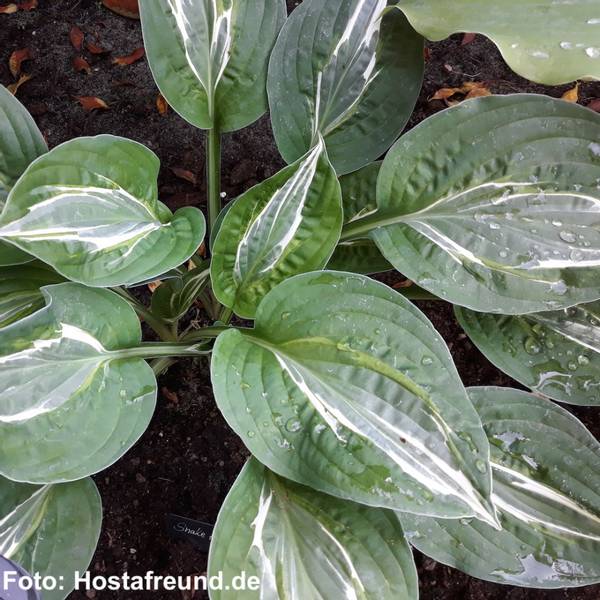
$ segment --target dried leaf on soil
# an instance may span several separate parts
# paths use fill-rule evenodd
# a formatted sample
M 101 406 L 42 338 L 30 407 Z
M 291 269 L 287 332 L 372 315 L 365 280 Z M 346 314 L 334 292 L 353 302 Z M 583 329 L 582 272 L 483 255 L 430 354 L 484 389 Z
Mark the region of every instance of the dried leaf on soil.
M 9 68 L 12 75 L 16 78 L 20 75 L 22 62 L 32 59 L 32 56 L 29 48 L 23 48 L 25 49 L 16 50 L 12 53 L 9 59 Z
M 19 88 L 25 83 L 31 79 L 33 75 L 27 74 L 22 74 L 17 82 L 9 85 L 7 87 L 8 91 L 12 93 L 12 94 L 16 96 Z
M 151 293 L 154 293 L 157 288 L 162 284 L 162 281 L 161 280 L 157 280 L 152 282 L 147 285 L 148 288 Z
M 458 103 L 460 101 L 454 96 L 464 96 L 464 99 L 468 99 L 491 95 L 490 91 L 483 82 L 477 82 L 469 81 L 463 83 L 460 87 L 444 88 L 437 90 L 433 96 L 428 100 L 443 100 L 448 106 L 453 105 Z
M 469 44 L 475 40 L 476 34 L 474 33 L 465 33 L 462 40 L 461 45 L 465 45 Z
M 84 109 L 84 110 L 88 111 L 92 111 L 100 109 L 105 110 L 111 108 L 103 100 L 97 97 L 86 96 L 76 97 L 76 98 Z
M 96 55 L 109 53 L 110 51 L 104 48 L 93 42 L 87 42 L 86 47 L 89 52 Z
M 589 108 L 597 112 L 600 112 L 600 98 L 593 98 L 587 106 Z
M 179 178 L 187 181 L 195 185 L 197 181 L 196 177 L 191 171 L 176 167 L 172 167 L 171 170 L 175 176 Z
M 38 7 L 38 0 L 27 0 L 20 2 L 18 6 L 19 10 L 29 11 L 34 9 Z
M 139 7 L 138 0 L 102 0 L 103 5 L 120 15 L 131 18 L 139 19 Z
M 84 35 L 80 28 L 76 26 L 73 26 L 70 31 L 69 36 L 71 43 L 76 50 L 81 50 L 84 39 Z
M 12 3 L 11 4 L 0 6 L 0 14 L 12 14 L 17 12 L 18 11 L 18 7 L 16 4 Z
M 177 394 L 173 392 L 166 387 L 162 387 L 161 391 L 163 395 L 170 403 L 174 404 L 178 404 L 179 400 Z
M 162 95 L 163 94 L 159 94 L 157 97 L 156 102 L 156 106 L 158 111 L 160 115 L 165 115 L 168 111 L 168 104 L 166 100 Z
M 574 87 L 566 92 L 562 95 L 562 99 L 568 102 L 575 103 L 577 103 L 579 99 L 579 93 L 578 95 L 579 87 L 579 83 L 577 83 Z
M 144 47 L 138 48 L 128 56 L 114 58 L 112 62 L 115 64 L 123 66 L 130 65 L 142 58 L 145 53 Z
M 74 69 L 78 72 L 85 71 L 88 75 L 91 74 L 91 68 L 88 62 L 83 58 L 79 56 L 73 58 L 73 65 Z

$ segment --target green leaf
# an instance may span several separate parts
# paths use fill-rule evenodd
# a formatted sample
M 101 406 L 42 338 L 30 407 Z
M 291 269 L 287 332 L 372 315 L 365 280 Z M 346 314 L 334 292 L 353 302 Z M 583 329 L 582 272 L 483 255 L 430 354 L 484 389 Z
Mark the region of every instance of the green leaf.
M 499 48 L 505 60 L 514 71 L 530 80 L 549 85 L 555 85 L 585 78 L 600 79 L 600 16 L 596 0 L 541 1 L 537 0 L 505 0 L 501 3 L 495 3 L 488 0 L 462 0 L 441 3 L 435 0 L 399 0 L 398 7 L 404 12 L 415 29 L 432 41 L 439 41 L 457 32 L 474 32 L 481 33 L 491 38 Z
M 48 267 L 42 263 L 32 263 L 28 265 L 0 268 L 0 329 L 36 311 L 45 305 L 40 288 L 47 285 L 63 282 L 63 278 Z
M 322 139 L 305 157 L 243 194 L 226 214 L 214 244 L 211 271 L 213 289 L 218 300 L 243 317 L 253 318 L 261 299 L 280 282 L 294 275 L 323 268 L 331 256 L 340 236 L 343 217 L 340 188 Z
M 376 188 L 381 162 L 374 162 L 353 173 L 340 177 L 340 182 L 342 193 L 342 200 L 344 215 L 344 225 L 376 210 Z M 327 266 L 330 270 L 346 271 L 364 274 L 383 272 L 393 268 L 390 264 L 381 254 L 377 247 L 371 239 L 367 238 L 342 242 L 336 248 Z
M 435 560 L 462 570 L 474 577 L 500 583 L 539 588 L 560 588 L 600 583 L 600 474 L 598 467 L 600 456 L 600 445 L 580 422 L 568 412 L 548 400 L 510 388 L 470 388 L 469 392 L 480 415 L 492 445 L 493 499 L 498 509 L 503 531 L 497 531 L 478 521 L 435 519 L 406 514 L 400 515 L 407 536 L 415 547 Z
M 406 276 L 439 297 L 481 312 L 516 314 L 558 309 L 599 299 L 600 231 L 596 217 L 600 208 L 600 115 L 579 106 L 542 96 L 524 94 L 474 99 L 432 116 L 400 139 L 385 159 L 379 176 L 377 198 L 379 211 L 347 226 L 341 240 L 363 237 L 369 231 L 385 257 Z
M 154 292 L 152 296 L 151 307 L 151 312 L 156 316 L 167 321 L 173 322 L 183 317 L 208 283 L 210 274 L 207 262 L 207 268 L 195 268 L 178 277 L 171 278 L 161 284 Z
M 294 11 L 285 24 L 274 48 L 269 67 L 268 88 L 272 124 L 279 151 L 288 163 L 295 161 L 314 145 L 319 134 L 325 139 L 329 156 L 338 174 L 352 172 L 380 157 L 396 139 L 408 121 L 420 91 L 424 66 L 422 38 L 416 34 L 400 11 L 386 10 L 387 0 L 305 0 Z
M 74 571 L 85 572 L 93 556 L 100 534 L 102 515 L 101 500 L 94 482 L 90 478 L 66 484 L 39 486 L 13 482 L 0 477 L 0 554 L 22 566 L 28 573 L 54 577 L 63 586 L 63 590 L 44 590 L 43 600 L 64 600 L 75 587 Z
M 197 127 L 207 130 L 217 126 L 223 131 L 234 131 L 249 125 L 267 111 L 266 82 L 268 60 L 277 35 L 286 17 L 286 6 L 284 0 L 157 0 L 139 4 L 145 45 L 150 66 L 158 86 L 170 105 L 184 118 Z
M 325 271 L 297 276 L 281 283 L 264 298 L 257 312 L 255 330 L 227 330 L 216 340 L 212 360 L 212 379 L 217 402 L 226 419 L 255 456 L 277 474 L 333 495 L 366 504 L 442 516 L 473 516 L 492 521 L 488 501 L 491 477 L 488 466 L 488 443 L 479 420 L 460 381 L 446 345 L 423 314 L 398 293 L 363 276 Z
M 458 308 L 456 312 L 458 320 L 473 342 L 490 361 L 510 376 L 531 389 L 558 401 L 580 405 L 600 405 L 600 301 L 558 311 L 536 313 L 519 316 L 494 315 L 479 313 Z
M 373 508 L 329 496 L 277 476 L 252 458 L 244 468 L 230 491 L 220 512 L 213 536 L 209 560 L 209 576 L 223 572 L 225 585 L 230 585 L 230 591 L 211 591 L 211 600 L 263 598 L 284 598 L 288 600 L 327 599 L 341 598 L 391 600 L 416 600 L 418 596 L 417 574 L 410 548 L 406 542 L 400 525 L 393 512 L 383 509 Z M 260 594 L 255 591 L 234 591 L 233 580 L 241 571 L 260 580 Z
M 112 292 L 69 283 L 43 288 L 47 306 L 33 315 L 3 329 L 0 340 L 0 473 L 14 480 L 35 483 L 49 483 L 75 480 L 100 471 L 119 459 L 139 438 L 148 426 L 154 410 L 156 398 L 156 381 L 151 368 L 141 358 L 131 357 L 127 350 L 139 346 L 141 338 L 140 323 L 129 304 Z
M 37 158 L 47 152 L 47 145 L 35 122 L 22 104 L 4 86 L 0 85 L 0 191 L 8 192 L 28 166 Z
M 52 266 L 68 279 L 92 286 L 107 287 L 132 284 L 159 275 L 184 262 L 196 251 L 204 236 L 205 222 L 201 212 L 191 207 L 184 208 L 173 214 L 157 200 L 158 157 L 143 145 L 126 139 L 105 135 L 92 138 L 81 138 L 62 144 L 34 162 L 11 191 L 6 207 L 0 218 L 0 236 Z
M 33 160 L 47 152 L 46 142 L 33 119 L 22 104 L 4 86 L 0 85 L 0 214 L 3 209 L 9 192 L 21 175 Z M 5 266 L 25 263 L 32 259 L 26 254 L 10 245 L 0 241 L 0 266 Z

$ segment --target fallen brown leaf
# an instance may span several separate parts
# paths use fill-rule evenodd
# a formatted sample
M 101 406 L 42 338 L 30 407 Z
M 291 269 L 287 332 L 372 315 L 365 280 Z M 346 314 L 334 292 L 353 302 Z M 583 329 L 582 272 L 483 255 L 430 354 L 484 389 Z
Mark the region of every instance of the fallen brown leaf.
M 395 289 L 402 289 L 411 287 L 415 284 L 414 283 L 413 281 L 406 279 L 408 280 L 401 281 L 391 286 Z
M 7 86 L 8 91 L 12 93 L 12 94 L 16 96 L 19 88 L 25 83 L 31 79 L 33 75 L 27 74 L 22 74 L 17 82 L 14 83 Z
M 425 47 L 424 50 L 424 58 L 425 62 L 428 62 L 431 58 L 431 50 L 429 47 Z
M 138 0 L 102 0 L 103 5 L 120 15 L 131 18 L 139 19 L 139 7 Z
M 563 94 L 561 98 L 566 101 L 569 102 L 573 103 L 577 103 L 579 99 L 579 93 L 578 95 L 579 87 L 579 83 L 576 83 L 575 87 L 574 87 Z
M 145 53 L 144 47 L 140 47 L 127 56 L 114 58 L 112 62 L 115 64 L 122 66 L 130 65 L 142 58 Z
M 69 36 L 71 43 L 76 50 L 81 50 L 84 39 L 84 35 L 80 28 L 76 26 L 73 26 L 70 31 Z
M 467 45 L 473 42 L 477 34 L 473 33 L 465 33 L 462 40 L 461 45 Z
M 11 4 L 0 6 L 0 14 L 12 14 L 17 12 L 18 11 L 18 7 L 16 4 L 12 3 Z
M 442 100 L 449 106 L 453 106 L 459 102 L 459 99 L 453 97 L 461 95 L 468 99 L 491 95 L 491 91 L 486 86 L 483 82 L 477 82 L 469 81 L 463 83 L 460 87 L 444 88 L 437 90 L 433 96 L 428 100 Z
M 465 99 L 469 99 L 487 96 L 491 96 L 492 94 L 489 89 L 488 89 L 484 87 L 477 87 L 479 88 L 474 88 L 469 91 L 465 98 Z
M 587 106 L 589 108 L 597 112 L 600 112 L 600 98 L 593 98 Z
M 72 62 L 74 69 L 78 72 L 85 71 L 88 75 L 91 74 L 91 68 L 88 62 L 83 58 L 78 56 L 73 58 L 73 62 Z
M 163 94 L 159 94 L 157 97 L 156 102 L 156 106 L 158 111 L 160 115 L 165 115 L 168 111 L 168 104 L 166 100 L 162 95 Z
M 31 60 L 32 56 L 29 48 L 23 48 L 25 49 L 16 50 L 12 53 L 9 59 L 9 68 L 12 75 L 16 78 L 20 75 L 21 71 L 21 63 L 27 60 Z
M 206 258 L 207 256 L 207 250 L 205 242 L 202 242 L 197 251 L 197 254 L 203 258 Z
M 80 97 L 76 97 L 76 98 L 84 109 L 89 112 L 100 109 L 105 110 L 111 108 L 103 100 L 97 97 L 85 96 Z
M 20 2 L 18 6 L 19 10 L 29 11 L 34 9 L 38 7 L 38 0 L 25 0 L 21 2 Z
M 195 185 L 197 181 L 196 177 L 191 171 L 176 167 L 172 167 L 171 170 L 175 176 L 179 178 L 187 181 Z
M 87 42 L 86 45 L 87 50 L 92 54 L 96 55 L 109 53 L 110 51 L 104 48 L 93 42 Z

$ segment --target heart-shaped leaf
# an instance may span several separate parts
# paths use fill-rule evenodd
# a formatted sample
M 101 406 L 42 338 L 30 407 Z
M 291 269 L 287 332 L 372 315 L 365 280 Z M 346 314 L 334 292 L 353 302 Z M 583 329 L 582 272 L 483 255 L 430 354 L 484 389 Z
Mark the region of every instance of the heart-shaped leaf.
M 93 556 L 100 533 L 102 514 L 101 500 L 94 483 L 90 478 L 66 484 L 39 486 L 12 482 L 0 476 L 0 555 L 10 559 L 22 566 L 29 573 L 53 577 L 63 589 L 43 590 L 43 600 L 64 600 L 75 587 L 74 571 L 85 572 Z
M 492 521 L 488 500 L 491 476 L 488 466 L 488 443 L 479 420 L 460 381 L 446 345 L 423 314 L 398 293 L 363 276 L 326 271 L 301 275 L 287 280 L 270 292 L 259 306 L 254 330 L 228 330 L 218 337 L 212 357 L 212 378 L 216 400 L 227 421 L 257 458 L 278 474 L 327 493 L 366 504 L 441 516 L 473 515 Z
M 32 263 L 28 265 L 0 268 L 0 329 L 36 311 L 45 305 L 40 288 L 47 285 L 59 283 L 65 280 L 43 263 Z
M 543 96 L 529 95 L 481 97 L 434 115 L 402 137 L 386 157 L 379 176 L 376 213 L 347 225 L 341 241 L 365 236 L 369 231 L 385 257 L 403 274 L 437 296 L 478 311 L 512 314 L 558 309 L 599 299 L 600 233 L 597 216 L 600 209 L 600 115 L 582 107 Z
M 531 389 L 559 401 L 579 405 L 600 405 L 600 301 L 562 310 L 515 316 L 485 314 L 458 308 L 456 312 L 458 320 L 471 339 L 488 359 L 510 376 Z
M 340 188 L 322 139 L 306 156 L 250 190 L 237 199 L 224 218 L 214 245 L 211 269 L 213 289 L 220 302 L 234 309 L 238 315 L 252 319 L 262 298 L 280 282 L 294 275 L 320 269 L 326 265 L 340 237 L 343 218 Z
M 152 2 L 140 2 L 140 9 L 145 46 L 152 73 L 162 94 L 173 108 L 184 118 L 197 127 L 207 130 L 217 126 L 223 131 L 233 131 L 245 127 L 260 117 L 267 110 L 266 83 L 268 61 L 273 45 L 286 16 L 285 0 L 156 0 Z
M 340 177 L 340 182 L 342 193 L 342 200 L 344 215 L 344 225 L 349 223 L 376 210 L 376 188 L 381 162 L 374 162 L 353 173 Z M 364 274 L 378 273 L 392 269 L 392 265 L 383 257 L 374 242 L 368 238 L 342 242 L 336 248 L 327 266 L 330 270 L 346 271 Z
M 510 67 L 519 74 L 531 80 L 550 85 L 565 83 L 586 77 L 600 79 L 600 14 L 595 0 L 544 1 L 534 0 L 505 0 L 501 3 L 494 3 L 487 0 L 457 0 L 441 3 L 436 0 L 399 0 L 398 7 L 406 14 L 414 28 L 430 40 L 439 41 L 457 32 L 475 32 L 485 34 L 495 42 Z
M 580 422 L 568 412 L 548 400 L 523 392 L 506 388 L 470 388 L 470 395 L 481 417 L 492 446 L 493 500 L 498 509 L 503 531 L 497 531 L 478 521 L 435 519 L 405 514 L 400 515 L 407 537 L 416 548 L 438 561 L 455 567 L 477 578 L 513 585 L 540 588 L 559 588 L 585 585 L 600 582 L 600 445 Z
M 396 139 L 410 117 L 418 96 L 423 76 L 423 39 L 416 34 L 400 11 L 386 8 L 388 0 L 304 0 L 286 22 L 274 48 L 269 67 L 268 88 L 272 124 L 279 151 L 288 163 L 295 161 L 313 147 L 319 134 L 325 139 L 329 156 L 338 174 L 352 172 L 380 157 Z
M 417 574 L 410 548 L 406 542 L 398 520 L 390 510 L 368 507 L 326 495 L 277 476 L 252 458 L 241 472 L 229 493 L 220 512 L 213 536 L 209 560 L 209 576 L 222 572 L 225 585 L 229 585 L 229 591 L 211 591 L 211 600 L 241 600 L 259 597 L 255 591 L 237 591 L 232 584 L 241 571 L 260 580 L 261 597 L 295 600 L 347 598 L 370 598 L 380 600 L 416 600 L 418 596 Z
M 0 218 L 0 237 L 46 262 L 67 278 L 87 285 L 105 287 L 133 284 L 159 275 L 184 262 L 196 251 L 205 234 L 205 221 L 201 212 L 191 207 L 184 208 L 173 214 L 157 200 L 158 158 L 143 145 L 126 139 L 104 135 L 93 138 L 81 138 L 62 144 L 33 163 L 10 193 L 6 207 Z
M 98 472 L 117 460 L 134 444 L 146 429 L 154 410 L 156 398 L 156 381 L 151 368 L 140 358 L 132 355 L 141 341 L 140 323 L 129 304 L 112 292 L 69 283 L 42 288 L 48 307 L 1 330 L 0 342 L 0 473 L 14 480 L 41 483 L 70 481 Z
M 21 103 L 4 86 L 0 85 L 0 214 L 3 209 L 10 190 L 21 175 L 33 160 L 47 152 L 46 142 L 33 119 Z M 24 263 L 30 261 L 31 257 L 14 247 L 0 240 L 0 266 L 5 266 Z

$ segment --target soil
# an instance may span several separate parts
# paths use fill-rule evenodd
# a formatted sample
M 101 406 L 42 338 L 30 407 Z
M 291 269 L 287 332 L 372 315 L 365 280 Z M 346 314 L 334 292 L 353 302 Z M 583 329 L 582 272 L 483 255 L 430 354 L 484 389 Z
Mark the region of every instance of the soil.
M 139 22 L 115 15 L 95 0 L 40 0 L 37 10 L 0 16 L 0 82 L 6 85 L 14 82 L 7 63 L 12 51 L 29 47 L 34 58 L 22 66 L 33 77 L 18 90 L 18 97 L 34 116 L 51 147 L 78 136 L 110 133 L 135 139 L 149 146 L 161 158 L 160 197 L 173 209 L 186 205 L 204 206 L 205 191 L 203 135 L 171 111 L 162 116 L 155 107 L 158 93 L 145 60 L 123 67 L 112 64 L 112 58 L 127 55 L 143 45 Z M 223 420 L 213 400 L 206 359 L 181 361 L 159 380 L 160 396 L 154 420 L 140 442 L 117 464 L 95 477 L 103 498 L 105 517 L 100 542 L 90 568 L 94 574 L 141 574 L 151 570 L 159 574 L 183 575 L 202 574 L 206 568 L 206 556 L 185 542 L 169 538 L 164 526 L 165 514 L 170 512 L 213 523 L 227 492 L 246 459 L 247 451 Z M 464 46 L 460 35 L 440 43 L 430 44 L 424 86 L 409 128 L 445 106 L 442 102 L 428 100 L 436 90 L 470 81 L 483 81 L 493 93 L 536 92 L 559 97 L 572 86 L 546 87 L 530 83 L 510 72 L 494 45 L 480 35 Z M 600 586 L 560 591 L 536 591 L 481 582 L 417 554 L 422 600 L 591 600 L 600 598 Z M 273 141 L 267 116 L 247 129 L 224 137 L 223 190 L 230 200 L 284 166 Z M 516 385 L 494 367 L 474 348 L 454 320 L 451 308 L 443 303 L 419 303 L 449 344 L 465 385 Z M 74 50 L 69 40 L 69 30 L 75 25 L 108 53 L 100 54 Z M 147 592 L 75 592 L 70 599 L 93 598 L 131 600 L 148 598 Z M 600 435 L 600 414 L 597 409 L 573 409 L 598 438 Z M 77 103 L 76 96 L 98 96 L 111 108 L 88 113 Z M 600 96 L 600 83 L 582 83 L 579 92 L 582 105 Z M 74 72 L 73 57 L 83 55 L 92 68 L 91 74 Z M 189 600 L 204 597 L 176 592 L 156 592 L 156 598 Z M 174 175 L 173 168 L 189 171 L 195 184 Z M 400 281 L 399 273 L 385 280 Z M 287 2 L 291 11 L 297 3 Z

